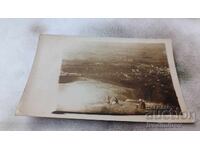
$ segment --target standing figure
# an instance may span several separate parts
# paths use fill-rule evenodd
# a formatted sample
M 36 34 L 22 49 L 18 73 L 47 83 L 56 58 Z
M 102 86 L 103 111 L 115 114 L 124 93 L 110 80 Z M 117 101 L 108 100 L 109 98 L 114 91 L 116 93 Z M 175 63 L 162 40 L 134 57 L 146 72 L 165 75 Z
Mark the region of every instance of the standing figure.
M 141 109 L 145 109 L 146 107 L 145 101 L 141 99 L 139 99 L 139 108 Z

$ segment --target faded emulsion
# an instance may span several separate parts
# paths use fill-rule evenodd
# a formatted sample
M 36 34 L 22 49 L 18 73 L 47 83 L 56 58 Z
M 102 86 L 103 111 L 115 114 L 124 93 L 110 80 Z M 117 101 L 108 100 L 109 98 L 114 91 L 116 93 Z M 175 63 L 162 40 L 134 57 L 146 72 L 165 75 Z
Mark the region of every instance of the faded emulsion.
M 164 44 L 140 43 L 136 43 L 128 47 L 118 44 L 111 46 L 105 44 L 97 46 L 93 49 L 91 48 L 81 51 L 75 51 L 67 54 L 67 58 L 63 53 L 63 57 L 60 71 L 59 82 L 60 89 L 65 96 L 65 100 L 58 101 L 56 110 L 51 113 L 55 114 L 76 113 L 92 114 L 129 115 L 161 114 L 164 115 L 177 115 L 181 114 L 181 110 L 178 101 L 170 73 L 165 46 Z M 69 100 L 70 102 L 70 108 L 69 105 Z

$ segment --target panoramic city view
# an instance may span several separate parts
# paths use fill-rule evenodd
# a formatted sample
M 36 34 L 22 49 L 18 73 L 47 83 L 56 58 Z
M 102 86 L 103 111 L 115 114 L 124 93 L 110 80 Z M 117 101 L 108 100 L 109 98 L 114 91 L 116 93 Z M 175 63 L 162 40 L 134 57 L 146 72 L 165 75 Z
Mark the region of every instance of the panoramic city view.
M 168 64 L 166 52 L 164 44 L 146 44 L 140 43 L 127 47 L 119 46 L 118 50 L 115 46 L 96 47 L 93 49 L 88 49 L 81 51 L 73 51 L 66 56 L 63 55 L 59 79 L 59 86 L 65 98 L 57 101 L 57 106 L 56 110 L 52 112 L 56 114 L 73 113 L 99 114 L 122 115 L 133 115 L 156 114 L 162 114 L 166 115 L 173 114 L 177 114 L 181 113 L 176 94 L 173 85 Z

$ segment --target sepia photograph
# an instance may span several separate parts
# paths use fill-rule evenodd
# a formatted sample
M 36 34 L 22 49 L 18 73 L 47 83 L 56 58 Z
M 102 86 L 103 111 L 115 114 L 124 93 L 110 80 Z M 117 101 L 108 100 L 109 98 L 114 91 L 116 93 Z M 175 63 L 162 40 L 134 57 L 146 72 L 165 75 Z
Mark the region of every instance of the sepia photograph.
M 192 117 L 188 116 L 188 112 L 182 96 L 173 58 L 173 53 L 171 45 L 171 40 L 167 39 L 142 39 L 120 38 L 98 38 L 76 37 L 45 35 L 41 35 L 39 40 L 38 49 L 32 71 L 16 113 L 18 115 L 23 115 L 43 117 L 82 119 L 99 120 L 130 121 L 147 122 L 185 122 L 187 123 L 192 122 Z

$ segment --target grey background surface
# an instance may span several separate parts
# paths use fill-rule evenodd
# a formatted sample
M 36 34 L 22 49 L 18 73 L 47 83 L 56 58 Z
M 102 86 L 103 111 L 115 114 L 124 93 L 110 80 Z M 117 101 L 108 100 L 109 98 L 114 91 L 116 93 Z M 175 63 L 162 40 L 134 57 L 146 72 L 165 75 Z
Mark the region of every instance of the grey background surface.
M 199 114 L 200 114 L 200 61 L 200 19 L 0 19 L 0 130 L 200 130 Z M 97 37 L 120 37 L 143 38 L 168 38 L 172 39 L 176 66 L 184 98 L 190 111 L 196 113 L 196 124 L 152 124 L 140 123 L 120 122 L 98 121 L 80 120 L 58 119 L 39 118 L 15 116 L 15 110 L 22 94 L 30 72 L 37 46 L 38 37 L 40 33 L 49 34 L 54 34 Z

